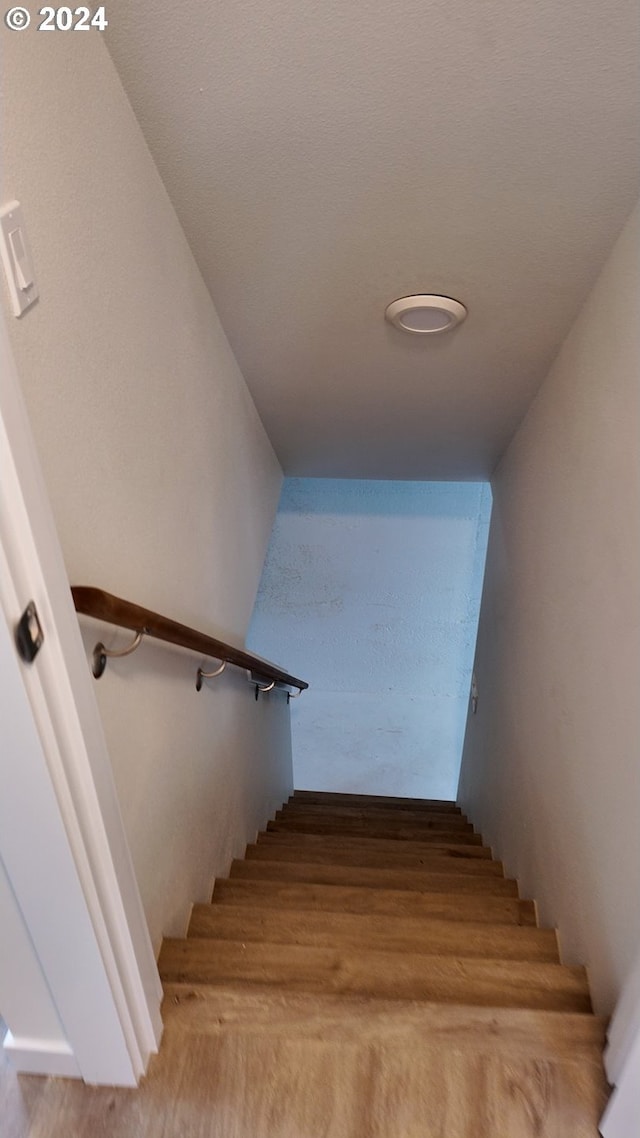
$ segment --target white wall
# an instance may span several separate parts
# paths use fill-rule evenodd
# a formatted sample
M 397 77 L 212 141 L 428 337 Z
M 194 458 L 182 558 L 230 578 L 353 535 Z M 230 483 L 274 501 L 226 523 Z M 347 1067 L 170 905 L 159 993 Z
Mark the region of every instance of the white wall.
M 460 785 L 460 802 L 527 894 L 538 898 L 542 923 L 558 926 L 564 961 L 587 963 L 597 1009 L 610 1013 L 640 944 L 640 763 L 638 745 L 638 693 L 640 689 L 640 481 L 638 440 L 640 355 L 639 215 L 636 210 L 614 248 L 533 405 L 491 481 L 494 500 L 476 660 L 479 695 L 478 715 L 469 719 Z
M 9 316 L 12 342 L 72 584 L 92 584 L 241 645 L 250 616 L 279 491 L 282 474 L 100 34 L 41 36 L 30 30 L 21 35 L 4 32 L 3 89 L 4 117 L 2 199 L 17 198 L 23 205 L 40 291 L 40 301 L 18 321 Z M 287 712 L 283 695 L 256 704 L 242 674 L 224 676 L 213 691 L 195 692 L 196 657 L 156 644 L 111 667 L 96 688 L 129 839 L 155 947 L 163 932 L 183 932 L 190 901 L 207 897 L 214 872 L 221 872 L 291 786 Z M 123 644 L 129 635 L 102 628 L 108 643 Z M 95 632 L 87 629 L 88 648 Z
M 398 482 L 319 479 L 286 479 L 284 486 L 249 634 L 249 642 L 261 654 L 278 657 L 311 683 L 310 691 L 292 705 L 295 783 L 297 787 L 360 793 L 453 798 L 456 792 L 476 631 L 490 508 L 489 484 Z

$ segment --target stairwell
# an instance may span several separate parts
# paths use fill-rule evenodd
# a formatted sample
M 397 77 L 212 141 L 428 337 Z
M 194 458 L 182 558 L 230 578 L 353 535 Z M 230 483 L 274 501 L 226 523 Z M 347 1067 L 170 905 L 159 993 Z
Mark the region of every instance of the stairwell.
M 165 990 L 167 1037 L 205 1082 L 219 1128 L 206 1132 L 239 1137 L 302 1138 L 319 1135 L 442 1138 L 595 1138 L 606 1095 L 601 1062 L 605 1023 L 593 1014 L 585 969 L 561 965 L 555 931 L 537 927 L 535 905 L 518 896 L 518 889 L 455 803 L 296 791 L 225 879 L 216 880 L 212 903 L 194 905 L 187 938 L 165 940 L 158 960 Z

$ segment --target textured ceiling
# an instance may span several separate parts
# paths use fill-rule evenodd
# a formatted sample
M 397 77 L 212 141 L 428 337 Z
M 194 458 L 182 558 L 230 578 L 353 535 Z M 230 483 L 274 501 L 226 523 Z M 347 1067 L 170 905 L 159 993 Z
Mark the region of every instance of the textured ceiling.
M 535 392 L 638 193 L 638 17 L 636 0 L 536 0 L 358 0 L 236 0 L 110 1 L 108 45 L 279 458 L 288 474 L 374 478 L 468 478 L 488 475 Z M 451 335 L 424 339 L 401 334 L 383 321 L 385 304 L 402 294 L 441 292 L 465 301 L 470 317 Z

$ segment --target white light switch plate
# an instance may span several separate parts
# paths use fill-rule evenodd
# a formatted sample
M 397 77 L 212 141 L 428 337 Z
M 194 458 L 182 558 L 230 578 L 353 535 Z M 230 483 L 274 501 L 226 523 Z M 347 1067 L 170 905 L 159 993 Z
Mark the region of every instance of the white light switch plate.
M 39 297 L 21 206 L 17 201 L 12 201 L 0 209 L 0 252 L 6 276 L 13 313 L 18 317 Z

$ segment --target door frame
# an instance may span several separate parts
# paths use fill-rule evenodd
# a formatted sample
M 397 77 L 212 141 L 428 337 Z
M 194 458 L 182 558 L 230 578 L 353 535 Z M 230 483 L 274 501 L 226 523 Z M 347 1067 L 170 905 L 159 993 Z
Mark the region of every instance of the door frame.
M 624 986 L 608 1031 L 608 1041 L 604 1056 L 604 1064 L 608 1080 L 614 1090 L 600 1125 L 600 1129 L 605 1138 L 628 1138 L 632 1134 L 640 1133 L 640 954 Z
M 144 1074 L 151 1054 L 158 1049 L 162 1028 L 160 1013 L 161 987 L 115 789 L 112 770 L 59 541 L 22 394 L 4 319 L 0 312 L 0 618 L 5 626 L 3 667 L 10 680 L 0 698 L 13 701 L 8 711 L 21 723 L 0 755 L 6 824 L 0 833 L 0 856 L 15 903 L 15 929 L 21 920 L 24 944 L 30 942 L 61 1027 L 61 1038 L 35 1038 L 5 1016 L 10 1030 L 4 1045 L 18 1069 L 47 1074 L 78 1074 L 88 1082 L 134 1086 Z M 31 665 L 24 663 L 13 646 L 13 631 L 28 601 L 34 600 L 44 633 L 44 643 Z M 12 991 L 12 1017 L 20 1020 L 19 964 L 3 958 L 3 987 Z

